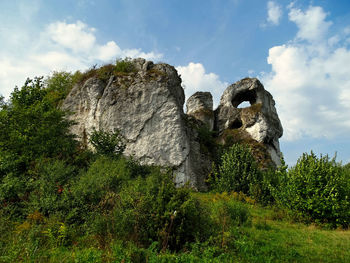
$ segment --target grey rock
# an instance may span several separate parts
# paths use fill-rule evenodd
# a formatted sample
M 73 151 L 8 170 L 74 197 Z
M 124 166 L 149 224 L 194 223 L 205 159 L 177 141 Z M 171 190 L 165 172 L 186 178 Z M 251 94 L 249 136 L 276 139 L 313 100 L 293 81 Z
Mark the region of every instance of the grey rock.
M 195 188 L 201 190 L 206 188 L 205 180 L 211 169 L 212 158 L 211 149 L 204 147 L 200 132 L 205 125 L 210 131 L 214 130 L 218 135 L 217 141 L 225 143 L 225 132 L 229 131 L 240 140 L 258 143 L 258 151 L 263 151 L 263 155 L 268 154 L 273 162 L 278 166 L 280 159 L 280 154 L 278 138 L 282 136 L 283 131 L 275 107 L 275 103 L 270 93 L 266 91 L 257 79 L 244 79 L 228 87 L 222 95 L 219 107 L 213 112 L 213 98 L 209 92 L 197 92 L 190 97 L 187 102 L 187 115 L 182 111 L 185 100 L 184 90 L 181 86 L 181 79 L 174 67 L 163 63 L 154 64 L 144 59 L 135 59 L 131 61 L 134 65 L 135 72 L 125 73 L 111 73 L 110 77 L 105 79 L 99 79 L 95 76 L 75 85 L 64 101 L 61 108 L 71 112 L 68 118 L 76 122 L 71 131 L 89 147 L 89 137 L 94 128 L 109 131 L 119 130 L 125 140 L 126 146 L 124 154 L 128 156 L 132 156 L 143 164 L 169 167 L 173 169 L 176 185 L 183 185 L 188 183 Z M 244 101 L 250 101 L 251 107 L 239 108 L 239 104 Z
M 185 114 L 190 115 L 206 124 L 208 128 L 212 131 L 214 127 L 214 117 L 213 104 L 213 100 L 212 96 L 210 92 L 197 92 L 187 99 L 186 106 L 187 110 Z
M 164 166 L 173 168 L 177 185 L 183 185 L 188 182 L 194 187 L 201 189 L 205 189 L 204 178 L 207 174 L 204 167 L 212 165 L 210 161 L 206 164 L 206 157 L 200 151 L 200 145 L 195 131 L 188 127 L 183 108 L 185 97 L 180 78 L 174 67 L 166 64 L 154 64 L 143 59 L 132 60 L 137 71 L 129 74 L 111 75 L 108 81 L 103 81 L 93 77 L 74 87 L 65 100 L 61 108 L 73 113 L 68 117 L 78 123 L 72 127 L 72 131 L 88 145 L 88 139 L 94 128 L 108 131 L 119 130 L 125 139 L 126 144 L 125 155 L 132 156 L 143 164 Z
M 221 98 L 219 107 L 216 111 L 216 119 L 215 124 L 216 128 L 221 134 L 227 129 L 232 129 L 242 131 L 246 131 L 254 141 L 265 145 L 275 165 L 280 165 L 280 160 L 281 154 L 278 139 L 282 136 L 283 132 L 282 126 L 278 117 L 275 106 L 275 102 L 271 94 L 265 90 L 263 86 L 257 78 L 246 78 L 231 85 L 225 90 Z M 237 108 L 244 101 L 250 102 L 251 106 L 244 108 Z

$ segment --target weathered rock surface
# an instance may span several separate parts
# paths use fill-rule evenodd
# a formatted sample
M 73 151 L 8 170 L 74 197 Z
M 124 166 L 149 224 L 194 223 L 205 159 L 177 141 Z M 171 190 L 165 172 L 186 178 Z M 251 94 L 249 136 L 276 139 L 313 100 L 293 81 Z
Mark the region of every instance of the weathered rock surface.
M 118 129 L 126 141 L 125 155 L 132 156 L 144 164 L 165 166 L 174 168 L 176 181 L 180 186 L 187 182 L 202 190 L 205 186 L 204 181 L 211 164 L 201 152 L 196 132 L 187 125 L 187 118 L 183 111 L 183 106 L 185 98 L 183 89 L 181 85 L 181 80 L 174 67 L 166 64 L 154 64 L 143 59 L 137 59 L 132 61 L 135 65 L 136 72 L 126 74 L 112 75 L 106 82 L 95 77 L 89 78 L 83 83 L 74 87 L 63 103 L 62 108 L 74 113 L 69 118 L 78 122 L 71 131 L 87 143 L 88 136 L 92 133 L 93 128 L 111 131 Z
M 212 96 L 210 92 L 197 92 L 190 97 L 189 97 L 186 103 L 187 111 L 186 110 L 187 115 L 190 115 L 206 124 L 210 131 L 212 131 L 214 127 L 214 117 L 213 104 L 213 100 Z
M 88 74 L 86 79 L 75 85 L 63 103 L 62 108 L 71 112 L 69 118 L 77 123 L 71 129 L 87 146 L 89 136 L 94 128 L 108 131 L 119 130 L 126 143 L 125 155 L 132 156 L 143 164 L 164 166 L 173 168 L 176 184 L 182 185 L 188 182 L 197 189 L 206 189 L 205 180 L 211 169 L 212 145 L 205 145 L 206 133 L 203 140 L 203 129 L 214 130 L 218 136 L 217 141 L 226 144 L 234 142 L 243 142 L 252 145 L 253 153 L 259 161 L 263 162 L 267 160 L 278 166 L 280 159 L 280 154 L 278 138 L 282 136 L 282 127 L 275 109 L 275 103 L 270 93 L 266 91 L 257 79 L 244 79 L 228 87 L 222 95 L 219 107 L 213 112 L 213 98 L 209 92 L 197 92 L 187 100 L 187 115 L 183 111 L 185 97 L 180 78 L 174 67 L 163 63 L 157 64 L 141 59 L 136 59 L 132 61 L 135 70 L 129 73 L 108 71 L 107 65 L 103 74 Z M 244 108 L 237 108 L 242 101 L 249 101 L 252 106 Z
M 278 139 L 282 136 L 283 130 L 275 108 L 275 102 L 269 92 L 265 90 L 260 81 L 255 78 L 246 78 L 231 85 L 225 90 L 221 98 L 219 106 L 216 111 L 216 120 L 215 127 L 219 132 L 221 134 L 228 130 L 234 130 L 236 135 L 236 139 L 241 139 L 246 140 L 252 139 L 256 142 L 265 146 L 272 160 L 275 165 L 280 165 L 280 158 L 281 156 Z M 239 105 L 245 101 L 249 102 L 252 106 L 244 108 L 238 108 Z M 245 133 L 249 133 L 249 137 L 246 136 Z M 238 138 L 240 136 L 245 138 Z

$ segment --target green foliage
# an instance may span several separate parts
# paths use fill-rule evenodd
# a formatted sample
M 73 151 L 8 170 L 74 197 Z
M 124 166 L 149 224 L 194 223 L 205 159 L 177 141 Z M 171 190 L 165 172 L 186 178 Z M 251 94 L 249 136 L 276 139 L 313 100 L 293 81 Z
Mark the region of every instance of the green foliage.
M 125 148 L 125 143 L 124 143 L 119 131 L 115 130 L 114 132 L 110 133 L 103 130 L 98 130 L 94 129 L 91 135 L 89 140 L 95 149 L 97 154 L 119 157 L 123 152 Z
M 115 64 L 108 64 L 97 67 L 97 64 L 92 67 L 86 71 L 82 73 L 79 71 L 75 72 L 73 76 L 72 75 L 73 83 L 82 83 L 90 78 L 97 78 L 102 81 L 107 82 L 110 78 L 111 76 L 120 77 L 136 72 L 136 69 L 134 64 L 131 59 L 127 58 L 123 59 L 117 59 Z
M 10 101 L 0 109 L 0 203 L 5 204 L 5 209 L 15 217 L 22 218 L 24 215 L 25 208 L 31 192 L 38 190 L 40 180 L 39 163 L 44 160 L 54 159 L 59 160 L 69 160 L 70 163 L 74 163 L 79 154 L 78 149 L 78 143 L 74 140 L 74 136 L 69 133 L 69 129 L 72 123 L 65 118 L 65 112 L 57 109 L 55 103 L 49 96 L 50 92 L 45 86 L 41 77 L 33 80 L 28 79 L 25 84 L 21 89 L 16 88 L 11 95 Z
M 53 103 L 55 105 L 59 105 L 61 101 L 63 101 L 71 90 L 72 89 L 75 82 L 76 75 L 72 75 L 71 73 L 62 71 L 60 72 L 55 72 L 57 71 L 53 72 L 51 76 L 45 79 L 45 83 L 47 92 L 47 99 Z
M 25 84 L 21 89 L 16 88 L 12 94 L 9 106 L 2 109 L 0 113 L 0 144 L 1 154 L 0 161 L 12 162 L 12 164 L 6 163 L 2 163 L 0 166 L 4 168 L 3 173 L 17 171 L 22 173 L 26 171 L 34 160 L 40 157 L 67 157 L 73 155 L 77 145 L 73 136 L 69 134 L 68 130 L 71 123 L 64 118 L 65 113 L 55 107 L 46 97 L 48 91 L 43 87 L 42 78 L 37 78 L 33 81 L 28 79 Z M 11 170 L 6 169 L 8 166 Z
M 212 242 L 218 247 L 222 248 L 226 248 L 232 246 L 236 237 L 237 229 L 242 226 L 249 225 L 250 221 L 250 214 L 246 206 L 241 202 L 235 200 L 230 196 L 225 193 L 215 196 L 211 205 L 210 206 L 211 213 L 211 218 L 215 224 L 211 226 L 216 228 L 212 237 Z
M 331 159 L 326 155 L 319 158 L 312 152 L 309 154 L 304 153 L 295 166 L 291 168 L 287 173 L 281 174 L 281 180 L 275 193 L 275 197 L 281 205 L 293 211 L 309 222 L 313 221 L 335 227 L 338 226 L 348 227 L 350 220 L 350 174 L 340 164 L 336 162 L 335 158 Z
M 5 103 L 6 104 L 3 96 L 1 94 L 0 97 L 0 109 L 4 107 Z
M 259 168 L 257 163 L 251 152 L 250 148 L 245 144 L 240 144 L 236 143 L 224 151 L 218 165 L 213 164 L 212 171 L 208 179 L 211 189 L 217 192 L 229 192 L 242 193 L 250 196 L 260 203 L 265 205 L 274 203 L 274 198 L 272 192 L 279 183 L 279 172 L 281 168 L 275 169 L 271 168 L 263 170 Z
M 30 194 L 30 203 L 28 209 L 31 211 L 41 211 L 42 215 L 49 216 L 59 213 L 62 219 L 69 213 L 71 208 L 68 201 L 70 197 L 69 193 L 73 179 L 77 176 L 78 172 L 77 168 L 68 164 L 62 160 L 57 160 L 40 160 L 36 168 L 37 179 L 31 181 L 31 189 L 33 189 Z
M 131 183 L 125 186 L 120 193 L 114 214 L 116 221 L 116 230 L 120 237 L 127 240 L 133 240 L 135 243 L 147 246 L 153 241 L 158 241 L 161 249 L 169 248 L 173 250 L 181 249 L 187 242 L 192 242 L 199 238 L 205 238 L 205 229 L 203 229 L 206 220 L 197 200 L 192 197 L 189 189 L 184 188 L 176 189 L 171 177 L 169 175 L 161 173 L 156 169 L 144 179 L 140 177 Z
M 256 163 L 254 158 L 251 153 L 249 148 L 242 144 L 234 144 L 223 154 L 221 158 L 221 162 L 217 170 L 214 170 L 212 175 L 209 181 L 211 185 L 215 191 L 224 192 L 224 191 L 229 192 L 233 191 L 236 192 L 242 192 L 246 194 L 254 194 L 254 188 L 256 184 L 261 178 L 261 174 Z
M 126 158 L 121 155 L 125 146 L 118 132 L 93 131 L 91 142 L 98 154 L 94 154 L 80 147 L 69 132 L 71 123 L 65 119 L 65 113 L 56 108 L 72 87 L 84 74 L 78 72 L 73 75 L 63 72 L 56 72 L 43 83 L 42 77 L 27 81 L 21 89 L 16 88 L 8 102 L 0 98 L 0 262 L 233 262 L 348 262 L 350 238 L 348 231 L 327 231 L 289 222 L 288 209 L 308 221 L 335 226 L 349 227 L 350 213 L 350 173 L 349 164 L 343 166 L 327 156 L 317 158 L 313 153 L 303 155 L 295 166 L 288 171 L 284 164 L 276 170 L 259 170 L 250 150 L 242 145 L 235 144 L 222 155 L 210 179 L 212 188 L 220 193 L 198 193 L 187 187 L 176 188 L 171 173 L 156 167 L 140 165 L 136 160 Z M 120 76 L 134 71 L 127 67 L 131 61 L 126 60 L 91 71 L 94 76 L 105 79 L 111 75 Z M 204 129 L 198 131 L 201 144 L 209 149 L 215 146 L 211 133 Z M 284 210 L 261 208 L 256 201 L 265 204 L 274 204 L 274 197 Z
M 117 193 L 120 189 L 122 183 L 130 178 L 130 173 L 127 160 L 123 158 L 116 159 L 106 156 L 102 156 L 92 163 L 87 171 L 82 173 L 79 178 L 71 187 L 71 193 L 79 206 L 97 207 L 103 200 L 103 198 L 107 198 L 111 193 Z
M 117 59 L 116 61 L 115 68 L 115 72 L 129 73 L 134 72 L 136 71 L 135 66 L 129 57 L 124 59 Z

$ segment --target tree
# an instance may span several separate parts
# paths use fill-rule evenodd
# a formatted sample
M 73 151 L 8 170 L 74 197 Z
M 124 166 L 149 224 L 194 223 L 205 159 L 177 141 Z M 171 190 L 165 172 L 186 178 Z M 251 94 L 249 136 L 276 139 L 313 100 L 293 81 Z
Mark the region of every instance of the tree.
M 24 198 L 29 191 L 29 181 L 35 178 L 36 174 L 35 166 L 40 159 L 47 159 L 54 158 L 64 160 L 72 160 L 78 145 L 73 136 L 69 131 L 72 122 L 67 120 L 64 112 L 56 107 L 52 100 L 48 99 L 48 91 L 43 82 L 43 77 L 33 79 L 28 79 L 20 89 L 16 87 L 12 93 L 8 103 L 0 108 L 0 202 L 15 202 Z

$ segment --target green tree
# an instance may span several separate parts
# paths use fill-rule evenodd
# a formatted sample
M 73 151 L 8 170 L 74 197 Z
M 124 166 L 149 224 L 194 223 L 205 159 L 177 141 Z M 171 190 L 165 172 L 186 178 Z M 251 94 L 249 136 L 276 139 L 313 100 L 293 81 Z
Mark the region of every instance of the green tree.
M 304 153 L 299 159 L 294 167 L 290 168 L 288 172 L 281 174 L 280 182 L 278 187 L 274 194 L 279 204 L 293 211 L 301 217 L 309 221 L 314 221 L 327 224 L 331 226 L 349 226 L 350 222 L 350 175 L 342 165 L 336 162 L 335 157 L 330 159 L 328 155 L 317 157 L 312 151 L 310 154 Z
M 26 195 L 29 190 L 29 181 L 34 179 L 36 175 L 35 167 L 38 160 L 45 158 L 52 158 L 72 160 L 77 148 L 77 143 L 74 139 L 74 136 L 70 134 L 69 129 L 72 123 L 65 118 L 65 112 L 57 108 L 53 101 L 48 98 L 48 91 L 43 82 L 43 77 L 32 79 L 28 79 L 22 88 L 16 88 L 12 93 L 8 103 L 2 105 L 0 112 L 0 201 L 6 202 L 26 199 Z
M 4 97 L 0 95 L 0 110 L 5 104 Z
M 46 87 L 47 96 L 46 94 L 47 99 L 55 105 L 59 105 L 64 99 L 68 94 L 73 87 L 76 77 L 77 79 L 77 74 L 72 75 L 71 73 L 62 71 L 60 72 L 54 71 L 51 76 L 45 79 L 44 83 Z

